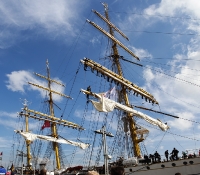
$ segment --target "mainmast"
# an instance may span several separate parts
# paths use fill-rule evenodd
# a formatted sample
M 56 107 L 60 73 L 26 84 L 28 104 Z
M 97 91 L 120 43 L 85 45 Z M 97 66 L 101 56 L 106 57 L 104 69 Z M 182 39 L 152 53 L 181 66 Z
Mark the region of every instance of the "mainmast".
M 129 124 L 129 126 L 131 137 L 133 144 L 133 148 L 134 154 L 137 158 L 138 157 L 142 154 L 141 153 L 139 145 L 140 142 L 144 140 L 140 139 L 138 139 L 137 136 L 136 129 L 136 125 L 133 116 L 129 113 L 125 114 L 127 115 L 125 119 L 124 117 L 124 120 L 127 120 Z M 117 47 L 116 42 L 112 41 L 113 59 L 118 71 L 119 76 L 123 77 L 123 74 L 121 66 L 119 60 L 119 55 Z M 122 89 L 121 93 L 123 94 L 124 100 L 126 106 L 130 107 L 130 105 L 128 97 L 126 90 L 127 89 L 123 86 L 122 85 Z M 108 20 L 109 20 L 108 11 L 108 6 L 107 4 L 103 4 L 105 8 L 105 15 L 107 19 Z M 108 25 L 108 26 L 110 30 L 110 34 L 114 37 L 114 33 L 111 25 Z M 127 130 L 125 130 L 126 138 L 127 136 Z M 126 123 L 126 121 L 123 122 Z
M 120 90 L 121 95 L 119 96 L 124 97 L 120 100 L 128 107 L 131 107 L 128 96 L 127 91 L 128 90 L 132 90 L 135 94 L 139 94 L 143 97 L 150 102 L 158 104 L 158 103 L 151 94 L 147 92 L 141 88 L 135 85 L 124 78 L 123 77 L 123 73 L 119 59 L 121 58 L 121 57 L 118 52 L 117 45 L 124 49 L 127 52 L 136 59 L 139 60 L 138 56 L 137 56 L 130 50 L 114 37 L 114 30 L 121 34 L 124 38 L 128 40 L 128 37 L 124 34 L 113 24 L 109 21 L 108 9 L 108 5 L 103 3 L 103 4 L 105 8 L 105 17 L 98 13 L 97 11 L 93 10 L 94 13 L 99 17 L 106 22 L 109 28 L 109 32 L 107 32 L 102 28 L 93 22 L 88 20 L 87 21 L 97 29 L 100 31 L 110 39 L 112 43 L 112 54 L 111 56 L 113 59 L 114 64 L 116 68 L 116 73 L 112 72 L 104 67 L 99 65 L 99 64 L 86 58 L 80 61 L 86 66 L 90 66 L 92 70 L 95 70 L 103 75 L 104 75 L 113 80 L 121 85 L 121 92 Z M 133 147 L 134 155 L 137 157 L 141 156 L 141 153 L 139 143 L 143 141 L 144 139 L 141 133 L 140 138 L 138 138 L 137 133 L 138 133 L 135 121 L 132 114 L 129 112 L 127 112 L 125 118 L 123 119 L 125 123 L 128 123 L 131 135 L 132 143 L 133 141 Z M 127 129 L 125 129 L 125 134 L 127 137 Z

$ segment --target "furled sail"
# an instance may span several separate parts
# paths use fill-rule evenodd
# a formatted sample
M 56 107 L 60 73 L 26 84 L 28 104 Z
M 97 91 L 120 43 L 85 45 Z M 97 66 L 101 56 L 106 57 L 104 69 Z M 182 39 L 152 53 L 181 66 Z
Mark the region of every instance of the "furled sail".
M 28 132 L 24 132 L 17 130 L 13 130 L 17 133 L 21 134 L 26 140 L 33 141 L 36 139 L 39 139 L 49 141 L 60 143 L 74 145 L 72 146 L 77 146 L 81 148 L 81 149 L 85 149 L 90 145 L 88 144 L 78 142 L 70 141 L 72 140 L 67 140 L 59 138 L 55 138 L 50 136 L 39 135 Z
M 129 113 L 132 113 L 133 115 L 143 119 L 151 124 L 158 126 L 161 130 L 165 131 L 170 128 L 169 127 L 168 125 L 162 122 L 158 119 L 155 119 L 149 116 L 131 108 L 127 106 L 123 105 L 105 97 L 103 96 L 105 95 L 95 93 L 91 93 L 91 95 L 92 95 L 99 99 L 99 101 L 97 101 L 91 100 L 92 103 L 97 110 L 101 112 L 110 112 L 114 110 L 114 108 L 119 109 L 125 111 Z M 83 93 L 88 94 L 87 91 L 83 90 L 81 90 Z

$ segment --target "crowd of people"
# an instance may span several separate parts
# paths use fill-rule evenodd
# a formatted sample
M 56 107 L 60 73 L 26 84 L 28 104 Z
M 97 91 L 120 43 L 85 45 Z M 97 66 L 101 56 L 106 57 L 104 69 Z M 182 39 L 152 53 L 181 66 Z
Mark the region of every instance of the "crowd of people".
M 144 155 L 145 164 L 146 163 L 148 163 L 153 162 L 151 163 L 161 162 L 161 156 L 156 150 L 154 154 Z M 166 157 L 165 161 L 169 161 L 170 159 L 170 161 L 179 160 L 179 155 L 178 157 L 179 151 L 175 148 L 174 147 L 172 151 L 170 154 L 168 150 L 167 149 L 164 153 L 165 159 Z M 191 154 L 187 154 L 186 152 L 182 152 L 182 157 L 183 159 L 187 158 L 191 158 L 196 157 L 196 154 L 195 153 Z M 199 157 L 200 155 L 200 150 L 199 152 Z
M 151 163 L 161 162 L 161 156 L 157 151 L 153 154 L 149 154 L 149 156 L 145 155 L 144 154 L 144 158 L 146 162 L 146 163 L 153 162 Z M 166 160 L 167 161 L 172 160 L 170 161 L 174 160 L 178 160 L 179 159 L 178 156 L 179 151 L 175 148 L 174 148 L 170 154 L 167 149 L 164 153 Z
M 168 161 L 170 157 L 170 160 L 178 160 L 179 159 L 178 156 L 179 151 L 175 148 L 174 148 L 170 154 L 172 155 L 169 157 L 169 153 L 167 149 L 165 152 L 165 156 L 167 161 Z

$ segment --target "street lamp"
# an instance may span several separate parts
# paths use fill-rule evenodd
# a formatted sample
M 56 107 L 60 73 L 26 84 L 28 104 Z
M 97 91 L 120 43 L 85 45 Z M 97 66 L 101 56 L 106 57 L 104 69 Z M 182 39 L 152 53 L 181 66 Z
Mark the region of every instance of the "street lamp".
M 98 130 L 94 131 L 95 133 L 102 134 L 103 143 L 104 155 L 104 159 L 105 171 L 105 175 L 108 175 L 108 159 L 111 159 L 111 156 L 107 154 L 107 149 L 106 140 L 106 136 L 110 137 L 114 137 L 115 136 L 111 134 L 113 133 L 107 132 L 106 133 L 106 128 L 104 125 L 101 130 Z

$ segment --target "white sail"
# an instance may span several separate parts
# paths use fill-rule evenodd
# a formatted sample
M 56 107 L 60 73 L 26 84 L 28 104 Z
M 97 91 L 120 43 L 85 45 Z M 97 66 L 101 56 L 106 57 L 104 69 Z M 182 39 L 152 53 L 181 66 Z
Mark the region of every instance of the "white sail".
M 102 94 L 92 93 L 96 97 L 99 99 L 99 102 L 92 100 L 91 101 L 96 109 L 101 112 L 110 112 L 114 110 L 114 108 L 126 111 L 127 112 L 132 113 L 133 115 L 143 119 L 151 124 L 158 126 L 161 130 L 165 131 L 170 128 L 169 127 L 168 125 L 162 122 L 158 119 L 155 119 L 147 115 L 135 110 L 131 108 L 116 102 L 103 96 Z M 87 92 L 84 90 L 80 90 L 84 93 Z
M 72 146 L 77 146 L 81 148 L 81 149 L 85 149 L 90 145 L 88 144 L 77 142 L 72 141 L 59 138 L 55 138 L 50 136 L 39 135 L 28 132 L 24 132 L 17 130 L 13 130 L 17 133 L 21 134 L 26 140 L 33 141 L 36 139 L 39 139 L 48 141 L 60 143 L 74 145 Z

